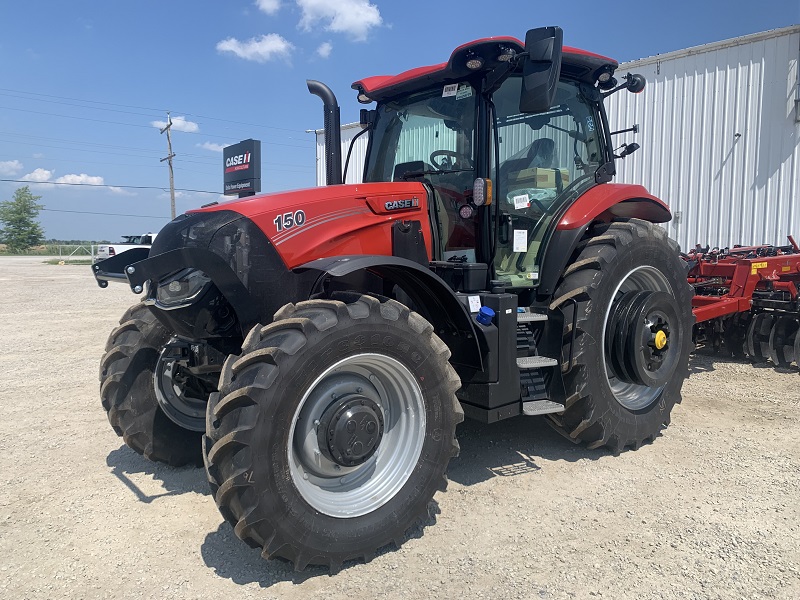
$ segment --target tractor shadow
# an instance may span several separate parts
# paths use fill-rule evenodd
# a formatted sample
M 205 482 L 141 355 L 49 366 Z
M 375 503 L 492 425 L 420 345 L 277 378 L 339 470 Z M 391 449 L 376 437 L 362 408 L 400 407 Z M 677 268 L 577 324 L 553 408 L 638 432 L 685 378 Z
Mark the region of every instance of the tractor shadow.
M 323 576 L 334 576 L 327 567 L 310 565 L 300 572 L 295 571 L 292 563 L 281 558 L 268 560 L 262 558 L 260 550 L 251 548 L 238 539 L 229 523 L 223 521 L 215 532 L 209 533 L 201 547 L 201 553 L 207 566 L 213 569 L 216 575 L 240 585 L 256 583 L 263 588 L 268 588 L 278 583 L 285 582 L 301 584 L 308 580 Z M 422 538 L 425 528 L 435 525 L 437 516 L 441 512 L 436 501 L 431 501 L 428 508 L 430 517 L 426 522 L 408 531 L 406 540 Z M 391 543 L 375 551 L 375 559 L 387 554 L 397 551 L 396 547 Z M 342 565 L 342 571 L 365 563 L 361 560 L 349 560 Z
M 110 452 L 107 457 L 106 463 L 111 469 L 111 473 L 142 503 L 149 504 L 164 497 L 189 493 L 195 493 L 203 495 L 210 495 L 209 486 L 203 470 L 192 466 L 180 467 L 172 467 L 165 464 L 150 461 L 124 445 L 119 448 Z
M 466 421 L 457 428 L 457 436 L 461 449 L 459 456 L 451 461 L 448 470 L 448 478 L 453 482 L 466 486 L 476 485 L 496 477 L 510 477 L 523 476 L 540 470 L 539 461 L 565 460 L 571 462 L 587 459 L 596 460 L 612 454 L 607 450 L 588 450 L 569 441 L 549 427 L 543 417 L 520 417 L 488 425 L 473 421 Z M 201 548 L 201 553 L 207 566 L 214 570 L 216 575 L 239 584 L 256 583 L 265 589 L 281 582 L 302 583 L 310 579 L 332 575 L 326 567 L 310 566 L 301 572 L 295 572 L 291 563 L 281 560 L 263 560 L 258 549 L 250 548 L 237 538 L 229 523 L 221 523 L 217 530 L 208 534 Z M 426 528 L 435 525 L 440 508 L 434 499 L 429 505 L 430 518 L 424 523 L 408 532 L 408 539 L 421 538 Z M 376 558 L 397 551 L 392 543 L 376 551 Z M 343 564 L 342 571 L 364 563 L 358 559 Z
M 690 355 L 689 372 L 690 376 L 702 373 L 709 373 L 716 370 L 715 364 L 736 364 L 745 365 L 754 369 L 765 369 L 772 370 L 777 373 L 797 374 L 800 370 L 797 366 L 791 365 L 787 367 L 776 365 L 772 361 L 755 362 L 745 357 L 735 357 L 716 352 L 706 349 L 699 349 Z
M 527 417 L 521 416 L 488 425 L 468 420 L 458 426 L 457 437 L 461 449 L 459 456 L 451 461 L 448 470 L 448 479 L 465 486 L 478 484 L 496 477 L 516 477 L 542 470 L 539 462 L 561 460 L 572 462 L 583 460 L 596 460 L 612 453 L 604 450 L 589 450 L 572 442 L 548 425 L 545 417 Z

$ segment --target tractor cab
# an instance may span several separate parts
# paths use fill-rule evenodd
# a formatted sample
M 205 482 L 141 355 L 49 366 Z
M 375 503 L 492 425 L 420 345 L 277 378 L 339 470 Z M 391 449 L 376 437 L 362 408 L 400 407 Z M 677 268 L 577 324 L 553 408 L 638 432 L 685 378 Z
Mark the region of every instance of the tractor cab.
M 492 279 L 511 289 L 537 287 L 546 239 L 565 210 L 588 189 L 611 178 L 614 171 L 609 133 L 599 85 L 612 89 L 617 61 L 581 50 L 561 46 L 561 29 L 552 27 L 529 31 L 525 44 L 515 38 L 501 37 L 474 41 L 456 48 L 447 63 L 414 69 L 393 77 L 372 77 L 353 83 L 361 102 L 377 101 L 377 107 L 368 117 L 372 131 L 364 175 L 364 182 L 421 181 L 430 189 L 434 260 L 488 264 Z

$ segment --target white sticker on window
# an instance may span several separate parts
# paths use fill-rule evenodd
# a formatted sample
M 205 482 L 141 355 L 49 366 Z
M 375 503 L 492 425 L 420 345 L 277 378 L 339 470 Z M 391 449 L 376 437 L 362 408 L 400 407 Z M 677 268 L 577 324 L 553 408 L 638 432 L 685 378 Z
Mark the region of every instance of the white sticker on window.
M 513 252 L 527 252 L 527 230 L 519 230 L 515 229 L 513 235 Z
M 521 209 L 530 207 L 530 200 L 527 194 L 515 196 L 514 195 L 513 200 L 515 209 Z
M 469 296 L 468 299 L 469 304 L 470 312 L 474 313 L 479 311 L 481 307 L 481 301 L 479 296 L 475 295 L 476 296 Z
M 473 93 L 471 85 L 464 83 L 459 85 L 456 95 L 456 100 L 460 100 L 464 98 L 472 97 Z
M 458 88 L 458 84 L 450 84 L 444 86 L 443 90 L 442 97 L 447 97 L 456 96 Z

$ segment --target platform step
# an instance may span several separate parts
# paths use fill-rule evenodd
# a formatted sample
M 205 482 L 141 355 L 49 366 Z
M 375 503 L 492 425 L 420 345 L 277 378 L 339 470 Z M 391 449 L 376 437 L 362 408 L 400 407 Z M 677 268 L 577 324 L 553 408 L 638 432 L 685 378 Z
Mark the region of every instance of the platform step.
M 548 316 L 544 314 L 535 313 L 527 311 L 525 312 L 517 312 L 517 322 L 533 322 L 546 321 L 548 320 Z
M 518 357 L 516 360 L 518 368 L 523 369 L 530 369 L 556 366 L 560 363 L 555 359 L 541 356 L 530 356 L 526 357 Z
M 548 400 L 540 400 L 536 401 L 523 402 L 523 415 L 532 416 L 548 414 L 561 412 L 565 409 L 564 405 Z

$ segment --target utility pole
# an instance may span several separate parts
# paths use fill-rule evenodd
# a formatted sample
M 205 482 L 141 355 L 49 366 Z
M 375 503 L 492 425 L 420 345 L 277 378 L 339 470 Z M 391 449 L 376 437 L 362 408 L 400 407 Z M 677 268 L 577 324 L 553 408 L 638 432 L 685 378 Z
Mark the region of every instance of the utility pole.
M 176 156 L 172 151 L 170 130 L 172 125 L 171 117 L 169 112 L 167 112 L 168 119 L 167 120 L 167 125 L 159 131 L 162 135 L 165 131 L 167 133 L 168 147 L 168 156 L 159 160 L 161 162 L 168 161 L 169 170 L 170 186 L 171 212 L 171 218 L 173 221 L 176 217 L 175 194 L 174 181 L 173 166 L 172 159 Z

